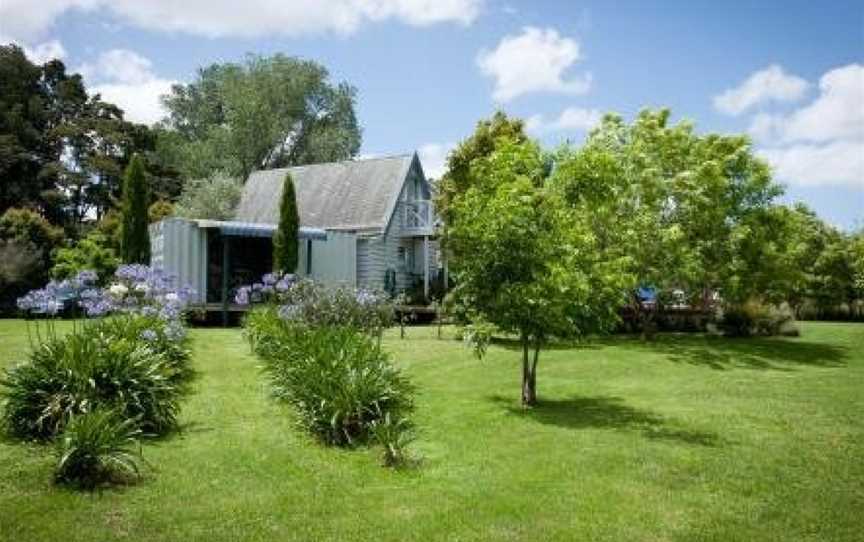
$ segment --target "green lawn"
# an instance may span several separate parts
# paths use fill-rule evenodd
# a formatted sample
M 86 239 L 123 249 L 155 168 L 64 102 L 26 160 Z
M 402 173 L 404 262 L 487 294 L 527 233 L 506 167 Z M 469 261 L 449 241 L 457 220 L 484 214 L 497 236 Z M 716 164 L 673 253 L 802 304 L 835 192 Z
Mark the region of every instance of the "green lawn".
M 183 433 L 145 446 L 144 453 L 153 468 L 147 480 L 135 486 L 88 495 L 52 486 L 52 460 L 43 447 L 0 442 L 0 541 L 72 540 L 91 541 L 122 540 L 424 540 L 801 541 L 864 540 L 864 325 L 804 324 L 800 339 L 738 340 L 666 336 L 651 345 L 618 336 L 582 347 L 550 351 L 541 356 L 538 386 L 542 406 L 526 412 L 518 406 L 519 352 L 496 345 L 480 363 L 455 339 L 437 340 L 433 328 L 411 328 L 405 341 L 392 332 L 384 343 L 419 387 L 417 421 L 421 433 L 414 450 L 423 458 L 420 468 L 402 473 L 379 467 L 375 448 L 350 451 L 323 448 L 293 428 L 288 410 L 273 402 L 238 329 L 194 329 L 195 365 L 202 375 L 183 413 Z M 24 355 L 28 344 L 22 321 L 0 321 L 0 367 L 10 364 Z

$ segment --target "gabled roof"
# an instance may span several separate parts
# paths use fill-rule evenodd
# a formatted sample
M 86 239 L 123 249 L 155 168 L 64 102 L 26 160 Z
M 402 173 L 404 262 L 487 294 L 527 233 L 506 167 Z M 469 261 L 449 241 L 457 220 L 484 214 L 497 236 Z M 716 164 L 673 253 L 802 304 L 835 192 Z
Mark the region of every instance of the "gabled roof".
M 257 171 L 250 175 L 244 187 L 240 203 L 234 219 L 243 222 L 277 224 L 283 183 L 286 173 L 290 173 L 294 182 L 301 225 L 311 228 L 346 229 L 386 229 L 398 197 L 416 154 L 396 156 Z

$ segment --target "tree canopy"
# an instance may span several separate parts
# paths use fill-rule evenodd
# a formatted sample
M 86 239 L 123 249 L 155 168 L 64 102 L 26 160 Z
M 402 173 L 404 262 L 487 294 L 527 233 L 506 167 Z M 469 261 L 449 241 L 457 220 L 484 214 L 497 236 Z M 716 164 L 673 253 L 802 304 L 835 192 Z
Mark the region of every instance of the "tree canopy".
M 159 151 L 168 163 L 173 163 L 189 178 L 206 178 L 218 169 L 245 180 L 252 170 L 341 160 L 353 157 L 360 149 L 361 133 L 355 114 L 356 89 L 346 83 L 330 84 L 327 69 L 315 62 L 277 54 L 269 57 L 250 56 L 242 63 L 213 64 L 201 69 L 192 83 L 175 85 L 163 101 L 169 112 L 165 125 L 169 129 L 163 136 Z
M 570 212 L 559 195 L 548 188 L 543 156 L 536 144 L 501 136 L 491 154 L 473 159 L 467 174 L 470 180 L 468 188 L 451 202 L 451 221 L 448 231 L 454 270 L 458 276 L 457 297 L 472 319 L 490 322 L 503 331 L 517 335 L 523 355 L 522 403 L 530 406 L 536 402 L 536 376 L 540 350 L 552 338 L 580 338 L 591 332 L 606 330 L 617 320 L 616 311 L 622 302 L 627 281 L 622 260 L 604 253 L 593 232 L 588 215 Z
M 80 75 L 67 73 L 65 65 L 60 60 L 52 60 L 42 65 L 35 65 L 26 58 L 22 49 L 15 45 L 0 46 L 0 179 L 0 213 L 12 206 L 36 208 L 55 224 L 78 226 L 91 214 L 101 217 L 119 198 L 122 172 L 134 152 L 149 153 L 155 146 L 155 140 L 147 127 L 124 121 L 122 109 L 102 100 L 99 95 L 89 95 Z M 163 184 L 170 192 L 172 172 L 159 170 Z
M 716 291 L 728 302 L 741 302 L 767 291 L 766 280 L 778 271 L 770 266 L 779 262 L 778 258 L 766 257 L 766 251 L 779 250 L 773 203 L 783 189 L 772 181 L 768 166 L 755 156 L 747 137 L 696 133 L 691 123 L 671 124 L 669 110 L 644 110 L 629 125 L 618 115 L 607 115 L 580 149 L 565 147 L 556 154 L 553 183 L 573 209 L 591 213 L 594 222 L 604 227 L 594 229 L 607 247 L 628 256 L 636 282 L 631 289 L 632 307 L 637 308 L 643 304 L 637 293 L 639 286 L 652 288 L 661 296 L 684 291 L 691 303 L 704 306 Z

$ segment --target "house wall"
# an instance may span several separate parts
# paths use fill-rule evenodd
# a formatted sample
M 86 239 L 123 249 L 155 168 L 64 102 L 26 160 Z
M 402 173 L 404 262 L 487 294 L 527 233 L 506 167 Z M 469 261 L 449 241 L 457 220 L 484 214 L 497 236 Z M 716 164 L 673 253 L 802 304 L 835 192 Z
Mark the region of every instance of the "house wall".
M 169 218 L 149 226 L 149 230 L 151 242 L 151 265 L 162 269 L 176 277 L 177 285 L 191 287 L 195 292 L 191 299 L 193 303 L 203 303 L 206 295 L 207 251 L 206 231 L 200 229 L 193 223 L 185 220 L 174 218 Z
M 301 239 L 299 244 L 298 275 L 329 284 L 355 286 L 357 282 L 357 275 L 355 271 L 357 264 L 357 237 L 355 233 L 349 232 L 327 231 L 327 240 L 311 240 L 311 274 L 306 270 L 309 263 L 308 256 L 308 249 L 310 243 Z
M 422 236 L 408 235 L 405 230 L 406 220 L 404 207 L 398 204 L 384 234 L 358 237 L 357 248 L 357 285 L 368 288 L 383 289 L 385 285 L 385 277 L 388 270 L 395 271 L 397 293 L 413 286 L 418 276 L 422 277 L 424 264 L 430 265 L 430 277 L 438 266 L 434 260 L 435 248 L 430 239 L 430 262 L 423 262 Z M 422 199 L 428 199 L 430 195 L 418 170 L 411 168 L 398 197 L 399 201 Z

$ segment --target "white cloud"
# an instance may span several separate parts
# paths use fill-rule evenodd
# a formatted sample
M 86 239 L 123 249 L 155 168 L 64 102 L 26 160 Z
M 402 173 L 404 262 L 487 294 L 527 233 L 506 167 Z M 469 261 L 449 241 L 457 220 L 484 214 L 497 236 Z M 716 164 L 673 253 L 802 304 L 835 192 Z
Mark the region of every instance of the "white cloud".
M 59 40 L 54 39 L 49 41 L 38 44 L 32 47 L 23 46 L 26 55 L 34 64 L 42 64 L 54 59 L 62 59 L 66 57 L 66 51 L 62 44 Z
M 754 73 L 739 86 L 728 90 L 717 96 L 713 100 L 715 108 L 724 113 L 732 115 L 737 115 L 759 104 L 771 101 L 786 102 L 791 102 L 799 100 L 804 96 L 809 86 L 808 82 L 800 77 L 786 73 L 779 65 L 772 65 L 764 69 Z
M 40 0 L 37 8 L 31 0 L 3 0 L 0 4 L 0 20 L 10 21 L 4 31 L 21 39 L 35 37 L 47 31 L 63 13 L 71 10 L 102 11 L 108 12 L 124 22 L 149 30 L 182 32 L 213 37 L 233 36 L 252 37 L 267 35 L 281 35 L 292 36 L 330 32 L 348 34 L 357 30 L 363 23 L 387 20 L 397 20 L 410 25 L 419 26 L 450 22 L 466 25 L 474 21 L 482 8 L 483 0 L 288 0 L 284 1 L 262 0 L 246 0 L 240 9 L 235 1 L 227 0 L 146 0 Z
M 537 92 L 554 92 L 568 94 L 583 94 L 589 90 L 591 82 L 590 74 L 567 79 L 565 72 L 581 59 L 579 44 L 573 39 L 560 36 L 556 30 L 549 28 L 524 27 L 521 34 L 505 36 L 493 51 L 482 50 L 477 58 L 477 63 L 482 73 L 495 79 L 495 87 L 492 97 L 498 102 L 506 102 L 522 95 Z
M 828 71 L 819 81 L 820 94 L 814 102 L 791 115 L 785 122 L 784 130 L 784 138 L 789 141 L 829 141 L 839 138 L 851 138 L 864 139 L 864 64 L 852 64 Z
M 782 181 L 800 185 L 819 185 L 838 184 L 864 189 L 864 65 L 851 64 L 830 70 L 821 77 L 819 84 L 820 93 L 812 102 L 786 114 L 761 113 L 753 117 L 749 131 L 761 147 L 759 152 L 774 168 L 775 175 Z
M 53 59 L 64 59 L 67 53 L 60 40 L 54 39 L 44 42 L 38 43 L 34 45 L 4 34 L 0 34 L 0 44 L 7 44 L 12 43 L 21 47 L 29 60 L 35 64 L 43 64 Z
M 440 179 L 443 174 L 446 170 L 446 161 L 449 154 L 455 147 L 455 143 L 432 143 L 421 146 L 417 151 L 425 174 L 429 179 Z
M 798 144 L 787 147 L 761 149 L 758 153 L 773 166 L 776 177 L 781 180 L 803 186 L 843 185 L 864 190 L 864 142 L 852 140 L 840 140 L 826 144 Z
M 574 107 L 568 107 L 562 111 L 560 115 L 556 118 L 548 120 L 542 115 L 533 115 L 526 120 L 525 127 L 527 131 L 536 134 L 560 131 L 581 131 L 586 132 L 590 130 L 598 124 L 602 118 L 603 113 L 596 109 L 589 109 Z
M 95 63 L 83 65 L 77 70 L 83 75 L 91 93 L 99 93 L 105 101 L 115 104 L 124 110 L 126 120 L 150 125 L 160 120 L 166 113 L 160 101 L 160 96 L 169 92 L 175 81 L 161 78 L 153 72 L 151 61 L 130 50 L 120 49 L 113 49 L 100 54 Z

